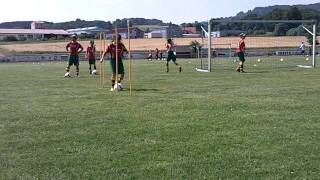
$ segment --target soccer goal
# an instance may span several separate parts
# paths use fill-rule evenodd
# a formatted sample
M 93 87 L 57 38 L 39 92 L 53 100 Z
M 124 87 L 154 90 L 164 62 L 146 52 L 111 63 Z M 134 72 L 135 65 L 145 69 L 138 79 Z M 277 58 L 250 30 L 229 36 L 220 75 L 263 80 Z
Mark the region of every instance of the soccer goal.
M 202 72 L 210 72 L 215 69 L 232 69 L 236 66 L 238 59 L 237 55 L 235 51 L 238 45 L 239 39 L 239 34 L 242 33 L 248 34 L 245 40 L 246 46 L 246 51 L 245 56 L 247 70 L 253 70 L 267 68 L 312 68 L 316 67 L 316 58 L 318 55 L 316 43 L 317 42 L 316 29 L 316 21 L 312 20 L 210 20 L 206 30 L 204 26 L 202 29 L 205 35 L 205 39 L 203 42 L 203 46 L 202 50 L 205 55 L 201 55 L 201 67 L 197 68 L 197 71 Z

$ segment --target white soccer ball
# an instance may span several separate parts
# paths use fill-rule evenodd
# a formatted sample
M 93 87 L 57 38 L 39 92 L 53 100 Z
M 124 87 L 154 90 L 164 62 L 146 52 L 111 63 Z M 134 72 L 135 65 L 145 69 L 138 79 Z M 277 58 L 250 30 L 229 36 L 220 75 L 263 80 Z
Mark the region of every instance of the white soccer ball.
M 124 88 L 122 84 L 120 83 L 116 83 L 114 86 L 114 90 L 118 91 L 122 91 Z
M 284 60 L 285 59 L 281 58 L 280 61 L 283 62 Z
M 65 78 L 70 77 L 71 77 L 70 72 L 66 72 L 64 76 Z
M 98 71 L 96 70 L 94 70 L 93 69 L 92 74 L 97 75 Z
M 259 59 L 256 61 L 261 62 L 261 59 Z

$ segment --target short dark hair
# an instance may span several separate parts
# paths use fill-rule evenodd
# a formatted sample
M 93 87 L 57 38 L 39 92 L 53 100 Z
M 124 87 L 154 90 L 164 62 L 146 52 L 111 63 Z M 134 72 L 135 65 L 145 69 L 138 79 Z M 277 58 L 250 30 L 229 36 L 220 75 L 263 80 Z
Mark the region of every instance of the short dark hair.
M 170 38 L 166 41 L 169 43 L 173 42 L 172 41 L 172 39 Z
M 117 36 L 115 36 L 114 41 L 118 40 L 117 41 L 121 41 L 122 37 L 119 33 Z M 117 37 L 117 38 L 116 38 Z

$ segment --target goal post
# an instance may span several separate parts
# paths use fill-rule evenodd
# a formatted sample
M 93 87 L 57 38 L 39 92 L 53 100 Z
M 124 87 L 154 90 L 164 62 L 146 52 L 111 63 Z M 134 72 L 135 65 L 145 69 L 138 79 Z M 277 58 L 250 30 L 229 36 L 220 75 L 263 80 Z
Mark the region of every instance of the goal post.
M 251 45 L 251 51 L 256 51 L 249 53 L 249 59 L 254 59 L 258 62 L 263 61 L 258 56 L 263 56 L 261 51 L 265 51 L 265 55 L 270 57 L 267 59 L 277 59 L 277 62 L 274 60 L 273 63 L 277 63 L 279 64 L 273 64 L 271 65 L 284 66 L 285 63 L 280 64 L 280 62 L 284 62 L 287 59 L 291 66 L 297 67 L 300 60 L 302 62 L 302 66 L 311 66 L 311 68 L 315 68 L 317 64 L 317 51 L 316 47 L 317 37 L 317 20 L 237 20 L 227 19 L 219 20 L 213 19 L 208 21 L 208 29 L 207 33 L 203 27 L 202 29 L 206 32 L 207 42 L 207 52 L 208 60 L 207 69 L 200 69 L 199 72 L 210 72 L 216 68 L 215 66 L 218 60 L 214 58 L 213 48 L 214 44 L 232 44 L 232 48 L 236 48 L 237 44 L 236 33 L 232 35 L 222 35 L 221 33 L 221 38 L 228 39 L 224 42 L 220 41 L 219 37 L 212 38 L 212 32 L 217 29 L 214 27 L 220 24 L 230 25 L 230 27 L 235 26 L 249 26 L 253 24 L 258 24 L 261 26 L 275 26 L 278 24 L 283 24 L 294 29 L 299 29 L 299 32 L 309 33 L 312 37 L 313 42 L 309 42 L 308 46 L 310 50 L 310 58 L 308 57 L 304 59 L 306 61 L 302 61 L 302 57 L 298 53 L 298 47 L 294 50 L 294 46 L 299 46 L 301 42 L 306 41 L 303 35 L 297 35 L 293 36 L 292 41 L 295 40 L 294 45 L 289 46 L 287 45 L 281 45 L 281 42 L 290 39 L 292 39 L 286 34 L 282 36 L 287 38 L 282 41 L 281 36 L 273 34 L 268 36 L 269 35 L 259 35 L 255 36 L 249 33 L 245 29 L 241 30 L 239 27 L 239 32 L 247 33 L 250 40 L 256 38 L 255 40 L 251 40 L 251 43 L 263 44 L 260 39 L 264 38 L 264 40 L 273 41 L 280 41 L 278 42 L 273 42 L 273 46 L 269 45 L 259 47 L 258 45 Z M 251 63 L 255 66 L 257 66 L 255 62 Z M 312 58 L 312 63 L 308 64 L 311 60 Z M 295 37 L 300 37 L 300 41 L 298 38 Z M 308 27 L 304 26 L 308 24 Z M 277 38 L 280 40 L 275 40 Z M 248 45 L 250 46 L 250 41 Z M 231 40 L 233 36 L 232 42 Z

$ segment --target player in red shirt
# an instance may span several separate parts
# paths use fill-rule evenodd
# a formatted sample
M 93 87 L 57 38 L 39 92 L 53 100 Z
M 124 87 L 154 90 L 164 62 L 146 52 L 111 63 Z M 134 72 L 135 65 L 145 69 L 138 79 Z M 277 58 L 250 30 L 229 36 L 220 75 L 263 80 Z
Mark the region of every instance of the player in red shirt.
M 236 48 L 236 52 L 239 58 L 239 62 L 240 61 L 238 66 L 236 70 L 241 73 L 244 73 L 244 69 L 245 57 L 246 46 L 244 41 L 246 37 L 246 34 L 242 33 L 240 34 L 240 38 L 237 49 Z
M 83 50 L 83 48 L 81 44 L 77 42 L 77 36 L 75 35 L 72 36 L 72 41 L 67 44 L 66 49 L 67 52 L 70 52 L 68 63 L 68 65 L 66 69 L 66 72 L 65 77 L 70 77 L 69 71 L 71 66 L 74 65 L 76 66 L 76 75 L 79 76 L 79 55 Z
M 93 73 L 92 68 L 92 64 L 94 67 L 94 72 L 96 72 L 96 56 L 95 58 L 96 48 L 94 42 L 95 41 L 90 41 L 90 46 L 87 47 L 86 56 L 88 60 L 89 64 L 89 73 L 91 74 Z
M 178 66 L 179 66 L 179 72 L 182 72 L 182 68 L 176 61 L 176 56 L 174 52 L 174 43 L 172 39 L 170 37 L 167 41 L 166 45 L 167 53 L 168 53 L 167 58 L 167 62 L 166 64 L 167 68 L 167 72 L 166 70 L 167 74 L 169 71 L 169 62 L 172 60 L 175 65 Z
M 121 41 L 121 35 L 118 35 L 117 40 L 118 44 L 116 44 L 116 40 L 112 41 L 114 42 L 108 46 L 102 57 L 100 61 L 101 63 L 104 61 L 104 57 L 108 54 L 110 55 L 111 59 L 110 61 L 112 69 L 111 86 L 112 84 L 111 91 L 114 91 L 114 86 L 116 82 L 116 69 L 117 71 L 116 64 L 116 52 L 118 55 L 118 75 L 120 75 L 120 77 L 117 81 L 117 83 L 121 83 L 121 82 L 124 78 L 124 74 L 125 74 L 123 62 L 122 60 L 124 56 L 124 53 L 128 53 L 127 49 Z M 118 52 L 115 50 L 118 49 Z

